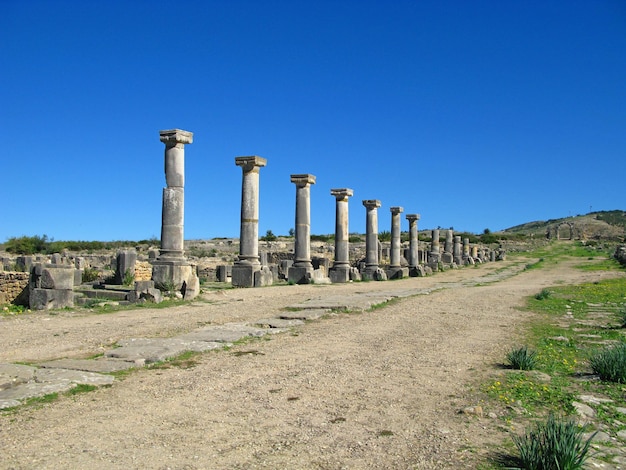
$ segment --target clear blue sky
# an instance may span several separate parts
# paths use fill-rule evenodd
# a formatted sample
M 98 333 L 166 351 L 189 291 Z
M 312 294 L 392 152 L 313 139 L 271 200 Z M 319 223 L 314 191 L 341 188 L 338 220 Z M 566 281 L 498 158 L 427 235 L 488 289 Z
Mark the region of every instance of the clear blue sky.
M 406 213 L 421 213 L 420 228 L 451 227 L 464 231 L 498 230 L 526 222 L 626 207 L 626 4 L 623 0 L 513 1 L 340 1 L 128 1 L 0 0 L 3 18 L 0 33 L 0 126 L 2 133 L 0 243 L 13 236 L 46 234 L 57 240 L 137 240 L 160 235 L 164 148 L 157 131 L 174 127 L 194 132 L 194 143 L 186 147 L 185 239 L 239 236 L 241 171 L 233 157 L 258 154 L 269 161 L 261 171 L 260 233 L 286 234 L 294 225 L 295 189 L 289 174 L 312 173 L 318 178 L 311 191 L 312 234 L 333 233 L 335 204 L 330 188 L 350 187 L 355 191 L 350 201 L 350 232 L 365 232 L 364 199 L 380 199 L 379 230 L 390 230 L 390 206 L 403 206 Z

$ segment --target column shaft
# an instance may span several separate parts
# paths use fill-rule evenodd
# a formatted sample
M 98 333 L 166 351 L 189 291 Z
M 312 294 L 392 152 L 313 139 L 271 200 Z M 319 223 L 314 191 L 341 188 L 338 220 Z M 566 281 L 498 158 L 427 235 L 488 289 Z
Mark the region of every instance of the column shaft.
M 409 233 L 410 237 L 409 256 L 409 260 L 408 260 L 410 268 L 414 268 L 419 265 L 419 250 L 418 227 L 418 221 L 420 218 L 420 214 L 407 214 L 406 218 L 409 222 Z
M 260 168 L 266 165 L 266 159 L 255 156 L 248 157 L 236 157 L 235 160 L 236 165 L 242 167 L 242 189 L 241 212 L 240 239 L 240 251 L 237 263 L 260 266 L 258 250 L 258 229 L 259 207 L 259 178 Z
M 401 218 L 400 214 L 404 211 L 402 207 L 391 207 L 390 210 L 392 215 L 391 222 L 391 241 L 390 264 L 390 268 L 397 268 L 401 267 Z
M 366 208 L 366 270 L 370 271 L 378 269 L 379 265 L 378 250 L 378 215 L 377 210 L 381 205 L 380 200 L 364 200 L 363 204 Z
M 342 189 L 331 189 L 331 195 L 336 196 L 336 213 L 335 236 L 335 257 L 333 265 L 334 268 L 345 267 L 349 267 L 349 219 L 348 198 L 353 195 L 353 189 L 344 188 Z

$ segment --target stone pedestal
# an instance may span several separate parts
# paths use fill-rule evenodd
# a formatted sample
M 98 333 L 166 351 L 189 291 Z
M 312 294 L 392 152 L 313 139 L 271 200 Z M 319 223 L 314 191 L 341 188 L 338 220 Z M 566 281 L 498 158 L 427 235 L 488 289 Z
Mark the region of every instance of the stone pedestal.
M 185 259 L 176 260 L 172 259 L 158 259 L 152 262 L 152 279 L 156 287 L 163 291 L 176 291 L 181 293 L 184 299 L 193 299 L 199 294 L 200 286 L 196 266 L 191 264 Z
M 335 196 L 336 200 L 335 248 L 335 257 L 333 265 L 329 270 L 329 277 L 333 283 L 342 283 L 350 281 L 349 244 L 349 223 L 348 200 L 353 194 L 353 190 L 348 188 L 339 188 L 337 189 L 331 189 L 331 195 Z
M 29 307 L 34 310 L 44 310 L 70 307 L 74 307 L 74 298 L 73 289 L 75 281 L 75 269 L 70 266 L 33 264 L 30 271 L 29 288 Z
M 310 185 L 316 182 L 315 176 L 308 174 L 298 174 L 296 175 L 291 175 L 291 182 L 296 185 L 296 203 L 295 226 L 294 253 L 294 263 L 288 272 L 288 283 L 305 284 L 311 282 L 313 270 L 310 255 Z

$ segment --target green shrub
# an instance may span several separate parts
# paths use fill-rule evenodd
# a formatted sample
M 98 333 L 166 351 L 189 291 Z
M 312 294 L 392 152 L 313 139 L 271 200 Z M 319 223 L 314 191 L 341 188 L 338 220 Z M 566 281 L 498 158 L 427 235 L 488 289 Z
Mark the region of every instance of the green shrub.
M 123 285 L 128 286 L 129 286 L 133 285 L 135 281 L 134 274 L 130 269 L 131 268 L 127 268 L 124 274 L 123 283 Z
M 550 290 L 546 289 L 541 289 L 543 290 L 539 293 L 535 295 L 535 299 L 538 300 L 543 300 L 547 299 L 551 297 L 552 293 Z
M 551 414 L 545 423 L 537 423 L 534 429 L 522 436 L 514 436 L 513 440 L 520 454 L 519 462 L 521 468 L 531 470 L 573 470 L 582 469 L 584 464 L 588 457 L 591 437 L 583 443 L 583 428 L 579 427 L 575 422 L 556 418 Z
M 590 364 L 593 372 L 599 375 L 600 379 L 606 381 L 620 383 L 626 383 L 626 343 L 622 343 L 616 346 L 609 347 L 594 354 L 590 359 Z
M 520 348 L 512 350 L 507 355 L 507 359 L 509 363 L 513 369 L 524 370 L 533 370 L 536 365 L 536 351 L 530 350 L 525 346 Z
M 82 282 L 85 283 L 96 281 L 99 277 L 99 273 L 98 270 L 93 268 L 88 267 L 83 270 L 82 277 Z

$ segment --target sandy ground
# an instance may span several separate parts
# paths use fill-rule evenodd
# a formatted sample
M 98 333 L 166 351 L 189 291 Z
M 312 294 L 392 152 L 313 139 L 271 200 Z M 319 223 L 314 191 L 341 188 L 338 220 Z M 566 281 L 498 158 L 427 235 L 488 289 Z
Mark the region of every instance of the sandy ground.
M 565 262 L 557 267 L 525 272 L 488 285 L 450 288 L 397 301 L 385 307 L 357 314 L 337 313 L 285 333 L 199 356 L 198 363 L 190 368 L 141 369 L 107 388 L 58 400 L 47 405 L 0 414 L 0 468 L 91 469 L 253 469 L 257 468 L 322 469 L 443 469 L 476 468 L 509 438 L 499 418 L 464 414 L 458 411 L 476 403 L 476 386 L 496 371 L 506 352 L 516 345 L 530 314 L 519 309 L 525 298 L 553 284 L 586 282 L 620 273 L 578 271 Z M 233 290 L 205 294 L 203 300 L 176 308 L 131 310 L 108 314 L 63 311 L 56 315 L 41 313 L 0 319 L 0 362 L 37 361 L 65 357 L 83 357 L 99 353 L 121 338 L 168 336 L 209 324 L 246 321 L 272 316 L 280 309 L 307 299 L 330 294 L 440 286 L 474 278 L 526 261 L 508 261 L 440 273 L 431 277 L 388 282 L 322 286 L 290 286 Z

